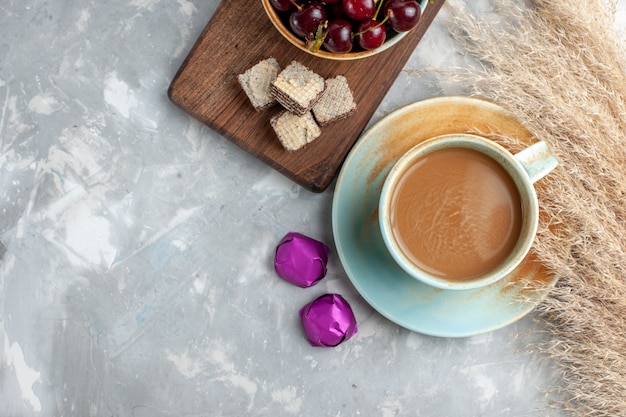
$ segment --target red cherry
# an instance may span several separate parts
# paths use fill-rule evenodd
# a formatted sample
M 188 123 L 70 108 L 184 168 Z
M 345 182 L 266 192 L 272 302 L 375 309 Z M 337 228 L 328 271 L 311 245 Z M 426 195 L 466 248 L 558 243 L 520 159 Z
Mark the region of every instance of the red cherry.
M 343 9 L 347 17 L 354 20 L 359 21 L 370 19 L 373 17 L 376 10 L 376 5 L 374 0 L 342 0 Z
M 290 0 L 270 0 L 271 5 L 278 11 L 281 12 L 286 12 L 291 10 L 295 8 L 295 7 L 294 3 Z
M 292 30 L 297 36 L 304 37 L 315 33 L 318 27 L 321 22 L 327 20 L 327 14 L 325 8 L 321 2 L 314 1 L 306 4 L 299 9 L 292 12 L 289 19 L 290 26 Z
M 385 6 L 385 14 L 389 17 L 388 24 L 391 28 L 397 32 L 405 32 L 410 30 L 416 26 L 420 18 L 421 12 L 419 4 L 414 0 L 390 0 Z
M 385 42 L 386 36 L 386 30 L 385 25 L 380 22 L 373 20 L 366 20 L 359 25 L 358 30 L 357 40 L 359 44 L 363 49 L 370 50 L 378 48 Z
M 324 44 L 324 47 L 330 52 L 341 54 L 350 52 L 353 46 L 352 33 L 352 25 L 347 19 L 336 19 L 330 21 L 328 24 L 327 32 Z

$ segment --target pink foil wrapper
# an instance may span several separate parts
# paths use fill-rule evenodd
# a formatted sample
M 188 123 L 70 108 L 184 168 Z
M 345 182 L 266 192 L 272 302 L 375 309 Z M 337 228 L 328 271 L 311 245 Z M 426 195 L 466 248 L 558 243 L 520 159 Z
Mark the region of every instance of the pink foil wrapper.
M 300 317 L 307 340 L 313 346 L 330 347 L 334 347 L 349 339 L 358 331 L 356 319 L 350 306 L 346 300 L 340 295 L 336 294 L 327 294 L 321 296 L 300 309 Z
M 274 263 L 274 267 L 277 274 L 282 278 L 302 288 L 306 288 L 314 285 L 325 277 L 327 271 L 326 267 L 327 263 L 329 250 L 328 246 L 321 242 L 296 232 L 290 232 L 280 241 L 276 249 Z

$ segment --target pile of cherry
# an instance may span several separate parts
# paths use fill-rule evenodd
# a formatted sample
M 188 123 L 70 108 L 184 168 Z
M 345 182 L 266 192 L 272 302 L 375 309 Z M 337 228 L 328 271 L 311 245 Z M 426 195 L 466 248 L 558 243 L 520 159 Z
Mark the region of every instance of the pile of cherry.
M 407 32 L 416 26 L 420 18 L 421 11 L 419 3 L 415 0 L 276 0 L 269 1 L 281 15 L 294 34 L 304 40 L 309 50 L 315 52 L 321 48 L 333 53 L 342 54 L 359 50 L 370 50 L 378 48 L 389 38 L 399 32 Z

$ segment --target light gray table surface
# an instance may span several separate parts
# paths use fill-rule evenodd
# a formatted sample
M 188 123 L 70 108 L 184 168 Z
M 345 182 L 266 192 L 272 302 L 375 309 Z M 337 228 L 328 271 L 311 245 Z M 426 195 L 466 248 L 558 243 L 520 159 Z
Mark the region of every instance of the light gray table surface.
M 545 392 L 559 383 L 552 361 L 527 349 L 545 336 L 533 313 L 506 328 L 472 337 L 453 339 L 426 336 L 403 329 L 380 315 L 359 296 L 343 270 L 334 248 L 331 219 L 334 184 L 320 195 L 306 191 L 175 107 L 165 95 L 173 76 L 218 5 L 218 0 L 73 0 L 5 0 L 0 3 L 0 416 L 134 416 L 138 417 L 193 416 L 558 416 Z M 449 11 L 445 5 L 373 117 L 372 123 L 400 106 L 427 97 L 468 93 L 468 88 L 427 69 L 444 70 L 467 59 L 448 33 Z M 327 278 L 314 288 L 300 289 L 276 277 L 271 264 L 276 243 L 289 231 L 298 231 L 327 243 L 331 250 Z M 326 291 L 340 293 L 351 303 L 359 324 L 359 333 L 336 349 L 314 348 L 303 337 L 297 310 Z M 490 9 L 484 1 L 471 6 Z

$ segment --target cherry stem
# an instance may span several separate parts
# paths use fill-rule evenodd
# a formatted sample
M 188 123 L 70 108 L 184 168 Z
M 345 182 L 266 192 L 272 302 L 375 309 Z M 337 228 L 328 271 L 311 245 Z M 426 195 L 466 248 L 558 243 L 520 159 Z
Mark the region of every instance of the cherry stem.
M 379 13 L 382 7 L 383 3 L 385 3 L 385 0 L 379 0 L 377 8 L 372 18 L 372 20 L 376 20 Z
M 302 11 L 302 6 L 301 6 L 294 0 L 289 0 L 291 4 L 293 4 L 296 8 L 298 11 Z
M 371 30 L 379 27 L 385 24 L 385 23 L 389 18 L 388 14 L 385 18 L 376 25 L 374 26 L 372 26 L 363 31 L 354 33 L 351 34 L 351 38 L 353 38 L 353 39 L 360 35 L 361 35 Z

